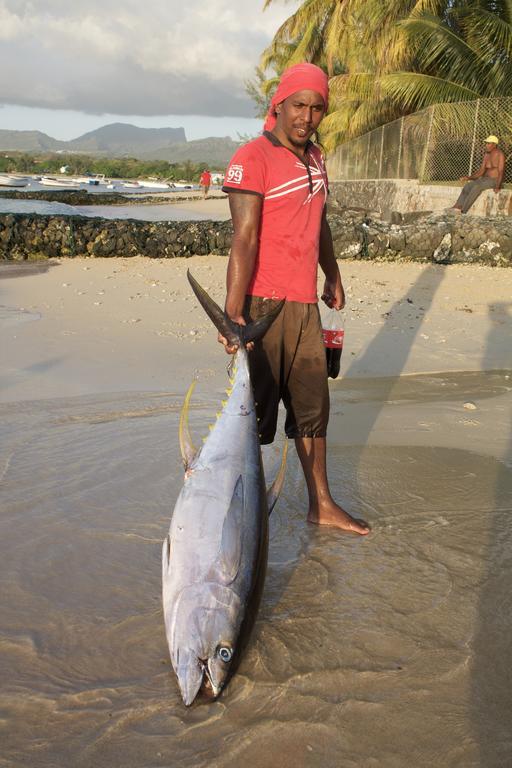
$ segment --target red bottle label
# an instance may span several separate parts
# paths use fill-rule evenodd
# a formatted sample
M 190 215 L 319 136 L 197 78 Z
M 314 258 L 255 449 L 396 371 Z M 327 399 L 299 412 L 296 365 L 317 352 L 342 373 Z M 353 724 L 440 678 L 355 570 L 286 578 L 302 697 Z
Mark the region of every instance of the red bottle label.
M 338 329 L 332 330 L 322 329 L 322 331 L 324 346 L 330 348 L 340 349 L 343 347 L 344 335 L 344 329 Z

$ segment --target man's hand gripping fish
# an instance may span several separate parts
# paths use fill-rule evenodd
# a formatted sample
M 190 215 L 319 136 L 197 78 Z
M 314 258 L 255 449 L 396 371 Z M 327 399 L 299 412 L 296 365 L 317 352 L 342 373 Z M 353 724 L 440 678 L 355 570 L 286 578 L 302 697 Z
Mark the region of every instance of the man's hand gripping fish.
M 280 469 L 273 485 L 267 493 L 265 483 L 253 396 L 249 375 L 246 344 L 263 336 L 281 309 L 284 302 L 263 318 L 246 326 L 240 326 L 230 320 L 188 272 L 188 278 L 199 301 L 221 334 L 238 347 L 234 360 L 235 370 L 229 397 L 201 449 L 196 452 L 192 445 L 188 428 L 187 414 L 194 383 L 187 393 L 180 420 L 180 445 L 185 467 L 185 480 L 173 512 L 169 533 L 163 544 L 163 604 L 166 632 L 170 655 L 184 703 L 190 706 L 200 692 L 213 699 L 218 696 L 235 668 L 256 617 L 264 582 L 268 555 L 268 517 L 278 497 L 284 478 L 286 447 Z

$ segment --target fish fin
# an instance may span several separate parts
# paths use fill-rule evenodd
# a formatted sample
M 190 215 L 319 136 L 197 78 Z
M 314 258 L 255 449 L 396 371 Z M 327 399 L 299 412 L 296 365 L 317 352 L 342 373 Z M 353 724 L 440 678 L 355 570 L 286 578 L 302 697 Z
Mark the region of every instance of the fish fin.
M 258 339 L 264 335 L 283 307 L 285 303 L 284 299 L 266 315 L 246 325 L 240 325 L 232 321 L 226 314 L 214 301 L 195 279 L 187 269 L 187 277 L 196 296 L 203 308 L 218 330 L 228 341 L 231 346 L 239 346 Z
M 188 414 L 191 397 L 197 381 L 195 378 L 191 384 L 188 390 L 181 410 L 179 426 L 179 438 L 180 448 L 184 466 L 186 471 L 190 466 L 197 452 L 192 442 L 188 422 Z
M 278 472 L 271 486 L 267 491 L 267 500 L 269 515 L 272 511 L 276 503 L 282 489 L 284 483 L 288 446 L 288 440 L 285 440 L 281 462 Z
M 239 572 L 242 555 L 242 526 L 244 503 L 244 488 L 242 475 L 240 475 L 235 485 L 230 505 L 224 521 L 218 556 L 210 571 L 210 576 L 224 585 L 228 585 L 233 582 Z

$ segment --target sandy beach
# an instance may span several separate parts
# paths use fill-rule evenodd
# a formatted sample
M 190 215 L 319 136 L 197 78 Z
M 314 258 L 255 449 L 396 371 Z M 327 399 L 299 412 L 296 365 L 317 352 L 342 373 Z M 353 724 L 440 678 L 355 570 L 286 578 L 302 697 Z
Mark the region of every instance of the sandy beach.
M 220 304 L 223 300 L 227 259 L 219 256 L 163 260 L 136 258 L 54 260 L 38 265 L 10 263 L 0 265 L 0 303 L 3 307 L 2 360 L 3 384 L 0 401 L 72 396 L 101 392 L 163 390 L 186 383 L 196 368 L 222 375 L 224 357 L 212 327 L 192 294 L 186 276 L 188 268 Z M 510 347 L 512 271 L 472 265 L 450 266 L 343 261 L 341 267 L 346 290 L 345 343 L 342 374 L 346 377 L 378 377 L 452 371 L 482 371 L 511 367 Z
M 341 267 L 347 295 L 341 379 L 332 382 L 329 467 L 333 491 L 349 510 L 367 518 L 374 530 L 366 542 L 305 524 L 305 486 L 294 454 L 290 457 L 285 489 L 272 519 L 270 561 L 263 601 L 254 636 L 237 676 L 217 703 L 184 710 L 168 663 L 160 604 L 160 547 L 182 479 L 177 434 L 180 405 L 193 375 L 198 375 L 190 425 L 199 443 L 226 387 L 226 358 L 211 324 L 194 299 L 185 277 L 188 268 L 219 303 L 223 300 L 227 258 L 210 256 L 185 259 L 73 259 L 39 265 L 0 264 L 0 387 L 2 507 L 0 522 L 0 581 L 4 597 L 0 644 L 1 766 L 223 766 L 323 766 L 404 768 L 436 765 L 491 768 L 511 764 L 512 575 L 510 515 L 512 511 L 512 270 L 481 267 L 343 261 Z M 280 441 L 263 456 L 270 477 L 279 458 Z

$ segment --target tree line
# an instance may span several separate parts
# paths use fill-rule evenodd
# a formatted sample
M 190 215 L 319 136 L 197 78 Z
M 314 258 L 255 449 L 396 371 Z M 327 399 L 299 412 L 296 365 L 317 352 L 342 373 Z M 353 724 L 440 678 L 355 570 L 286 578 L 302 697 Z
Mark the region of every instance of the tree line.
M 47 154 L 41 155 L 24 153 L 4 152 L 0 157 L 0 172 L 7 173 L 15 172 L 27 173 L 37 175 L 58 173 L 61 167 L 66 166 L 68 175 L 100 174 L 107 177 L 132 179 L 153 177 L 163 181 L 178 181 L 182 179 L 189 181 L 198 181 L 203 170 L 209 166 L 204 162 L 197 163 L 189 161 L 185 161 L 181 163 L 171 163 L 161 160 L 152 160 L 144 161 L 133 158 L 101 158 L 92 156 L 72 154 Z

